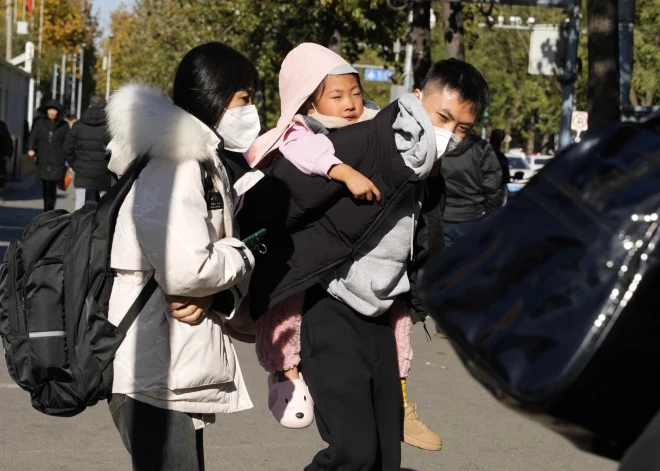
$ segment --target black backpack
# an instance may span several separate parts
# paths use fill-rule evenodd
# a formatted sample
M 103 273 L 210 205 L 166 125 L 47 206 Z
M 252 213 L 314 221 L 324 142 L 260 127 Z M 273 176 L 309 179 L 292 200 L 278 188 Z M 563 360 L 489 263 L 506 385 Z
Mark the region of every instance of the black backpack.
M 660 408 L 660 215 L 660 115 L 645 124 L 604 125 L 558 155 L 498 212 L 462 238 L 443 255 L 430 262 L 422 287 L 430 312 L 454 346 L 471 373 L 499 400 L 564 435 L 579 447 L 617 459 L 634 442 Z
M 0 328 L 9 374 L 20 387 L 30 392 L 33 407 L 46 414 L 58 416 L 72 416 L 110 396 L 113 376 L 112 361 L 129 328 L 158 285 L 151 277 L 118 327 L 107 320 L 108 305 L 114 277 L 109 263 L 116 218 L 122 203 L 146 163 L 146 158 L 137 159 L 105 196 L 88 200 L 83 208 L 72 213 L 62 210 L 49 211 L 34 219 L 24 231 L 23 240 L 11 243 L 0 266 Z

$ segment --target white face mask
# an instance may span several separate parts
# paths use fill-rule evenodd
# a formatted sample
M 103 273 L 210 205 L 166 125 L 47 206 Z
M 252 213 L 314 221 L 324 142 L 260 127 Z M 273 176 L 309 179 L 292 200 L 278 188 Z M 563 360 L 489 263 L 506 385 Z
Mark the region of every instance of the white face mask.
M 224 139 L 224 148 L 227 150 L 241 153 L 246 152 L 258 136 L 261 129 L 257 108 L 254 104 L 230 109 L 225 112 L 215 129 L 218 134 Z
M 444 154 L 452 152 L 461 144 L 462 140 L 461 138 L 450 131 L 440 128 L 434 126 L 434 130 L 436 137 L 437 154 L 436 161 L 440 159 Z M 418 98 L 421 102 L 423 99 L 423 94 L 421 91 Z
M 462 141 L 462 139 L 450 131 L 434 126 L 434 130 L 436 138 L 437 154 L 436 160 L 438 160 L 444 155 L 451 152 L 455 151 Z

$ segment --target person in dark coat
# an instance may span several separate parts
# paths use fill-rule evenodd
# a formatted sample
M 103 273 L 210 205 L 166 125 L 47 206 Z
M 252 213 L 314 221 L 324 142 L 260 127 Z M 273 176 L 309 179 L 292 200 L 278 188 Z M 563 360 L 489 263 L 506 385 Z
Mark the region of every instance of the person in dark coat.
M 46 116 L 35 121 L 28 143 L 28 156 L 36 157 L 37 167 L 37 177 L 42 181 L 43 189 L 44 211 L 54 210 L 57 196 L 57 186 L 64 179 L 65 171 L 66 155 L 64 149 L 64 143 L 69 127 L 63 118 L 63 107 L 57 100 L 49 100 L 44 106 Z
M 4 187 L 6 177 L 5 158 L 12 158 L 14 146 L 12 137 L 5 122 L 0 119 L 0 188 Z
M 444 216 L 444 239 L 445 247 L 449 247 L 455 243 L 458 238 L 470 231 L 484 218 L 492 212 L 501 207 L 504 195 L 504 188 L 502 182 L 502 168 L 493 147 L 486 141 L 473 133 L 465 137 L 463 141 L 455 150 L 444 157 L 441 166 L 441 172 L 446 182 L 446 206 Z
M 509 165 L 508 160 L 504 153 L 501 151 L 501 147 L 506 135 L 505 131 L 500 129 L 494 129 L 491 134 L 490 139 L 490 143 L 496 155 L 502 169 L 502 184 L 506 189 L 506 186 L 511 180 Z
M 105 108 L 105 100 L 100 96 L 95 95 L 91 100 L 89 108 L 83 112 L 80 120 L 74 123 L 71 131 L 67 134 L 64 146 L 68 161 L 75 173 L 74 183 L 76 188 L 76 209 L 80 209 L 84 205 L 86 190 L 96 188 L 102 196 L 111 187 L 111 173 L 107 167 L 106 147 L 109 141 L 106 122 Z

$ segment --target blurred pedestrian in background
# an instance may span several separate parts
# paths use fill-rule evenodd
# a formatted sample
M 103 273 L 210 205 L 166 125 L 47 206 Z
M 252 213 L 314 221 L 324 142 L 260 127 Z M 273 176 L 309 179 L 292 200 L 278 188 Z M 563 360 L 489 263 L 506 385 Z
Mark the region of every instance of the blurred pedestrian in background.
M 73 124 L 71 131 L 67 134 L 64 146 L 69 164 L 75 172 L 74 183 L 76 190 L 76 210 L 84 206 L 86 189 L 97 189 L 102 197 L 111 186 L 111 173 L 108 169 L 108 160 L 106 154 L 106 148 L 109 140 L 106 122 L 105 107 L 105 99 L 98 95 L 91 97 L 89 108 L 83 111 L 81 119 Z
M 507 186 L 511 179 L 509 166 L 507 157 L 505 155 L 501 150 L 502 145 L 506 135 L 505 131 L 500 129 L 494 129 L 491 134 L 490 139 L 490 143 L 496 155 L 502 169 L 502 185 L 504 193 L 502 205 L 506 204 L 506 200 L 508 199 L 508 191 Z
M 444 239 L 446 249 L 454 244 L 456 240 L 476 227 L 482 219 L 492 212 L 501 207 L 504 195 L 504 191 L 502 183 L 502 169 L 497 156 L 491 145 L 473 133 L 469 133 L 454 151 L 442 157 L 441 171 L 446 183 L 446 206 L 444 216 Z
M 14 146 L 12 137 L 5 122 L 0 119 L 0 188 L 4 187 L 6 179 L 6 159 L 11 158 L 13 154 Z
M 44 105 L 45 117 L 36 119 L 28 142 L 28 156 L 37 158 L 37 176 L 42 182 L 43 189 L 44 211 L 54 210 L 56 202 L 58 185 L 64 179 L 66 157 L 64 149 L 64 143 L 69 127 L 63 118 L 63 107 L 57 100 L 50 100 Z

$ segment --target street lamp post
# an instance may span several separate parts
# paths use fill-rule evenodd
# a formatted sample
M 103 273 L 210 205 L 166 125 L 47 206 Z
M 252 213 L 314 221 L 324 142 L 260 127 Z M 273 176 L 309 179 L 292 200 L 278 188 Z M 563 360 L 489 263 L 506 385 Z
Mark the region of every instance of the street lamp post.
M 87 43 L 82 43 L 80 51 L 80 80 L 78 86 L 78 91 L 77 114 L 77 119 L 80 119 L 81 115 L 82 99 L 83 86 L 84 64 L 84 51 Z
M 53 99 L 57 100 L 57 85 L 59 73 L 58 72 L 58 66 L 57 64 L 53 64 L 53 71 L 51 83 L 51 94 Z
M 64 99 L 65 101 L 65 83 L 67 78 L 66 75 L 66 54 L 63 54 L 62 59 L 60 73 L 60 98 L 63 106 L 65 106 Z
M 581 12 L 581 3 L 576 0 L 573 5 L 567 7 L 568 15 L 568 36 L 567 41 L 565 70 L 563 80 L 564 82 L 562 92 L 562 106 L 561 111 L 558 150 L 561 150 L 570 145 L 571 137 L 571 125 L 572 115 L 575 105 L 575 85 L 578 54 L 579 30 L 579 20 Z
M 72 89 L 70 101 L 70 112 L 72 116 L 76 111 L 76 96 L 77 96 L 76 92 L 77 80 L 76 76 L 77 66 L 77 56 L 74 52 L 72 55 Z
M 111 78 L 112 56 L 112 43 L 114 36 L 110 34 L 109 39 L 109 49 L 107 63 L 107 67 L 106 90 L 106 102 L 110 96 Z

